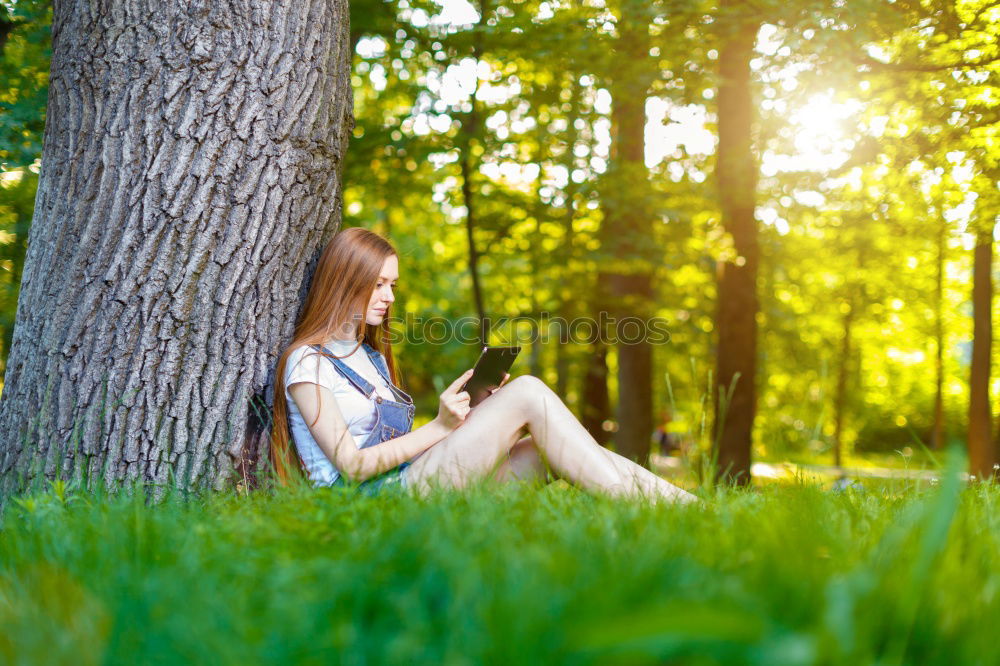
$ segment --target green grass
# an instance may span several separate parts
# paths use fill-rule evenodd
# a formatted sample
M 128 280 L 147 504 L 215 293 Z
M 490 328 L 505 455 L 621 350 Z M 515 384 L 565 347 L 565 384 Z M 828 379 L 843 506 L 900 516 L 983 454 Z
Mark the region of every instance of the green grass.
M 139 496 L 94 498 L 57 488 L 10 505 L 0 531 L 0 662 L 12 664 L 550 664 L 911 664 L 992 664 L 1000 662 L 1000 510 L 1000 491 L 988 486 L 962 487 L 948 475 L 941 486 L 837 492 L 806 484 L 770 485 L 755 491 L 717 491 L 701 506 L 654 506 L 592 497 L 560 483 L 542 488 L 518 486 L 436 494 L 424 499 L 392 494 L 371 499 L 342 490 L 292 490 L 241 497 L 224 494 L 195 499 L 173 496 L 152 507 Z

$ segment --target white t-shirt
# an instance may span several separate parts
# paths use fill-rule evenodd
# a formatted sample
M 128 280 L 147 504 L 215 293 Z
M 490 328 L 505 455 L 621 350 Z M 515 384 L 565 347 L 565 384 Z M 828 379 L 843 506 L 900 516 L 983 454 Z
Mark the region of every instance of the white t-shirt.
M 319 446 L 313 437 L 288 389 L 291 385 L 301 382 L 316 384 L 331 391 L 353 437 L 359 449 L 371 433 L 376 421 L 376 410 L 372 399 L 368 398 L 338 371 L 330 360 L 321 356 L 308 346 L 300 346 L 293 350 L 288 360 L 285 371 L 285 395 L 288 407 L 288 420 L 293 441 L 312 481 L 317 485 L 330 485 L 336 481 L 340 473 Z M 349 367 L 375 387 L 376 393 L 389 401 L 397 399 L 374 365 L 363 347 L 352 341 L 347 342 L 331 340 L 324 346 Z M 354 353 L 345 357 L 355 346 L 359 347 Z

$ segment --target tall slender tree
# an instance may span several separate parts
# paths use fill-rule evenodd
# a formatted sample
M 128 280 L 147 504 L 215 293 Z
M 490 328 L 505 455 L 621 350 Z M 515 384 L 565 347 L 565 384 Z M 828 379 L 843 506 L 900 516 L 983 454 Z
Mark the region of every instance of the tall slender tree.
M 974 330 L 970 371 L 970 394 L 968 420 L 968 443 L 971 473 L 982 479 L 992 476 L 994 463 L 991 402 L 989 395 L 989 385 L 991 372 L 992 324 L 992 305 L 993 293 L 992 274 L 993 252 L 993 224 L 981 224 L 977 230 L 974 254 L 972 299 Z
M 653 428 L 652 383 L 652 344 L 644 336 L 635 338 L 634 324 L 638 321 L 644 326 L 653 313 L 652 272 L 661 250 L 651 242 L 653 219 L 648 171 L 645 164 L 646 101 L 653 81 L 659 74 L 649 58 L 650 43 L 651 3 L 634 0 L 621 0 L 617 25 L 619 33 L 615 42 L 615 59 L 619 64 L 610 87 L 612 102 L 611 127 L 612 139 L 610 164 L 601 184 L 604 219 L 601 229 L 601 265 L 599 280 L 603 297 L 602 309 L 611 315 L 615 325 L 615 347 L 617 354 L 617 431 L 613 438 L 619 454 L 647 465 Z
M 760 21 L 753 13 L 754 9 L 736 0 L 725 0 L 720 4 L 722 43 L 719 53 L 717 178 L 723 225 L 732 238 L 736 256 L 723 262 L 719 268 L 718 298 L 716 319 L 718 339 L 713 433 L 717 448 L 718 477 L 743 485 L 750 483 L 750 459 L 756 403 L 756 378 L 758 234 L 755 212 L 758 169 L 753 147 L 754 106 L 751 85 L 750 65 Z

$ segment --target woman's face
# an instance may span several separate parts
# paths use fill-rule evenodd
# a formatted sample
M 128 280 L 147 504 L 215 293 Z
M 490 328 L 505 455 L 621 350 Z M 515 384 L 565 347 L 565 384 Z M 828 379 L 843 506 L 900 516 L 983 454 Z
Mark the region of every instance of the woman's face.
M 366 317 L 367 324 L 375 326 L 379 325 L 386 315 L 388 308 L 395 300 L 393 292 L 398 276 L 398 257 L 391 254 L 384 262 L 375 288 L 369 302 Z

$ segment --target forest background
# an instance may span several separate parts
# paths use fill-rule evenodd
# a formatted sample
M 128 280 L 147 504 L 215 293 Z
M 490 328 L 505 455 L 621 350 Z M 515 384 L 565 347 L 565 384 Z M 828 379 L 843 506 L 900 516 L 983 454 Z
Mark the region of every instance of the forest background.
M 362 226 L 389 235 L 403 256 L 396 315 L 404 385 L 418 400 L 418 414 L 430 417 L 439 391 L 475 358 L 477 341 L 450 337 L 432 345 L 415 334 L 414 319 L 476 322 L 474 338 L 526 345 L 515 370 L 544 378 L 601 440 L 615 446 L 622 422 L 639 423 L 629 452 L 638 459 L 656 451 L 651 429 L 672 414 L 667 430 L 702 454 L 711 451 L 712 404 L 718 395 L 719 319 L 732 306 L 756 322 L 754 399 L 747 415 L 752 423 L 753 460 L 841 461 L 847 455 L 886 462 L 983 436 L 980 469 L 995 463 L 992 357 L 992 247 L 998 215 L 998 42 L 1000 2 L 706 2 L 683 0 L 655 2 L 351 2 L 355 127 L 344 172 L 344 226 Z M 0 27 L 0 286 L 0 357 L 8 351 L 40 163 L 51 40 L 50 2 L 6 1 Z M 649 363 L 622 363 L 623 346 L 584 339 L 561 345 L 546 318 L 594 318 L 626 294 L 637 310 L 666 324 L 670 339 L 648 345 Z M 728 189 L 719 170 L 720 124 L 741 105 L 719 103 L 727 80 L 719 61 L 743 55 L 751 103 L 742 186 Z M 719 289 L 725 265 L 745 267 L 750 256 L 757 291 Z M 623 400 L 621 386 L 641 387 L 649 376 L 648 405 Z M 750 226 L 733 227 L 730 212 L 750 203 Z M 481 321 L 517 317 L 522 325 L 483 327 Z M 532 321 L 550 333 L 547 342 L 531 335 Z M 639 265 L 623 270 L 623 255 Z

